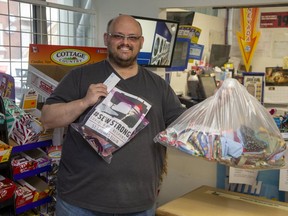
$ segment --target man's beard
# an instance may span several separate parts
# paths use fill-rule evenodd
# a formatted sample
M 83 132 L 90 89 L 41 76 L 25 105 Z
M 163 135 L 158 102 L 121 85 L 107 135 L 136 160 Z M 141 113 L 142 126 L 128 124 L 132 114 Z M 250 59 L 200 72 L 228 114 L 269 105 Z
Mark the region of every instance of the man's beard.
M 108 54 L 110 60 L 114 62 L 120 67 L 128 67 L 134 64 L 134 63 L 137 58 L 137 56 L 131 56 L 130 58 L 126 59 L 121 58 L 118 54 L 111 51 Z M 116 48 L 119 49 L 121 49 L 122 46 L 125 46 L 123 45 L 120 46 Z M 132 52 L 133 48 L 132 47 L 128 47 Z

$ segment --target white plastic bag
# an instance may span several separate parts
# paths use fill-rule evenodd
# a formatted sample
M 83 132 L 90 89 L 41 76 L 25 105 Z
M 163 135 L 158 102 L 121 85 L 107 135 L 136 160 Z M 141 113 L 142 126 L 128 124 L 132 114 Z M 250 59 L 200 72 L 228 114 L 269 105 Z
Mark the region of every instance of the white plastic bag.
M 164 145 L 176 148 L 191 155 L 200 157 L 227 165 L 242 168 L 255 168 L 259 169 L 274 168 L 279 168 L 285 165 L 284 154 L 284 150 L 286 150 L 286 144 L 273 118 L 261 103 L 246 90 L 236 79 L 228 78 L 223 83 L 216 93 L 202 102 L 192 107 L 185 112 L 177 119 L 165 130 L 161 132 L 155 137 L 154 141 Z

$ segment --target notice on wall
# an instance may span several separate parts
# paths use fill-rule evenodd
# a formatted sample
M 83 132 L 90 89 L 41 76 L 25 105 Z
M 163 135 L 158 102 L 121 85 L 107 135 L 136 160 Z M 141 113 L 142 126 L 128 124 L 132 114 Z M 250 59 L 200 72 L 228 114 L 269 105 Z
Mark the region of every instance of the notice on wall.
M 231 167 L 230 168 L 229 174 L 230 173 L 229 179 L 229 183 L 243 184 L 252 185 L 256 183 L 256 179 L 258 174 L 258 171 L 256 170 L 250 170 L 237 168 Z
M 260 28 L 288 28 L 288 12 L 262 12 L 260 18 Z

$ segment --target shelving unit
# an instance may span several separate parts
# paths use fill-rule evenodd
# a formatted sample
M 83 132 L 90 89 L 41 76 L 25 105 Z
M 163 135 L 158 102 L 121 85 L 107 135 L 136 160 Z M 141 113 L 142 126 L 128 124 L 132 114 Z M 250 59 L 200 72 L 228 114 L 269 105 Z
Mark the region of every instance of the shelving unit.
M 14 197 L 7 200 L 3 202 L 0 202 L 0 209 L 7 208 L 13 208 L 13 214 L 19 214 L 24 213 L 24 212 L 50 202 L 52 201 L 52 197 L 49 196 L 44 198 L 17 208 L 16 206 L 15 208 L 15 195 Z M 52 167 L 49 165 L 32 170 L 22 173 L 13 175 L 13 173 L 11 170 L 11 160 L 8 160 L 10 161 L 4 163 L 0 163 L 0 169 L 2 168 L 4 171 L 6 165 L 6 171 L 11 174 L 10 175 L 11 179 L 15 181 L 29 177 L 31 177 L 43 173 L 51 171 Z M 10 157 L 15 154 L 26 151 L 38 148 L 48 147 L 52 145 L 52 140 L 48 140 L 46 141 L 42 141 L 34 143 L 25 144 L 25 145 L 14 146 L 12 149 L 11 155 Z
M 52 140 L 48 140 L 46 141 L 42 141 L 34 143 L 32 143 L 16 146 L 13 147 L 11 155 L 12 154 L 13 156 L 13 154 L 18 153 L 25 151 L 30 150 L 37 148 L 43 147 L 47 147 L 51 145 L 52 145 Z

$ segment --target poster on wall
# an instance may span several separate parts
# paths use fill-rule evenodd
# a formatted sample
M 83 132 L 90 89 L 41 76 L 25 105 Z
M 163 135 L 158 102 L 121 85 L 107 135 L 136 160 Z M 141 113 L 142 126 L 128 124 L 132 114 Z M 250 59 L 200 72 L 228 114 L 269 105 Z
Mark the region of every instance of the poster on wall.
M 249 93 L 258 99 L 259 102 L 263 103 L 264 93 L 264 77 L 265 73 L 250 72 L 246 72 L 244 73 L 243 74 L 243 84 Z
M 284 69 L 281 67 L 266 67 L 265 70 L 265 83 L 264 94 L 265 94 L 264 98 L 264 102 L 266 103 L 279 104 L 286 103 L 287 100 L 288 102 L 288 96 L 287 92 L 288 88 L 288 69 Z
M 288 12 L 262 12 L 260 16 L 260 28 L 288 28 Z

